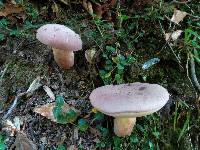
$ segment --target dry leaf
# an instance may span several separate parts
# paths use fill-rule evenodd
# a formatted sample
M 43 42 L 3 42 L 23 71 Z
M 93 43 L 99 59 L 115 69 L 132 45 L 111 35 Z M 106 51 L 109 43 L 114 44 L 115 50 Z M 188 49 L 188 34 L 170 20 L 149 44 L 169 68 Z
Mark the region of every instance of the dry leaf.
M 37 113 L 49 119 L 54 122 L 57 122 L 55 117 L 54 116 L 53 111 L 52 111 L 55 106 L 55 103 L 49 103 L 51 104 L 47 104 L 36 108 L 35 107 L 33 111 L 36 113 Z M 66 103 L 64 103 L 64 105 L 62 107 L 62 111 L 65 112 L 69 111 L 71 109 L 75 111 L 76 112 L 78 112 L 74 107 L 70 106 Z
M 1 9 L 0 14 L 0 16 L 4 16 L 5 17 L 11 14 L 18 13 L 22 12 L 23 10 L 23 8 L 21 6 L 17 5 L 10 4 L 6 3 L 5 5 L 4 3 L 4 7 L 5 8 Z
M 13 121 L 7 120 L 4 122 L 3 121 L 3 126 L 2 131 L 9 131 L 10 132 L 10 136 L 14 136 L 16 134 L 17 128 L 15 126 L 12 122 Z
M 188 13 L 175 9 L 174 8 L 174 13 L 171 19 L 171 21 L 177 24 L 179 24 L 179 22 L 183 20 L 187 14 Z
M 53 100 L 55 100 L 55 96 L 53 92 L 52 91 L 48 86 L 44 85 L 43 88 L 49 97 Z
M 93 10 L 91 2 L 87 1 L 88 0 L 83 0 L 82 5 L 88 12 L 88 13 L 92 15 L 93 14 Z
M 37 150 L 36 145 L 32 142 L 34 141 L 29 140 L 26 135 L 26 134 L 22 132 L 18 132 L 16 138 L 14 145 L 16 147 L 15 150 Z
M 14 123 L 15 128 L 16 126 L 17 131 L 20 131 L 21 130 L 20 127 L 21 126 L 23 125 L 23 121 L 22 117 L 18 116 L 17 116 L 13 119 Z
M 103 10 L 102 11 L 102 6 L 98 3 L 94 3 L 93 5 L 93 9 L 96 15 L 99 19 L 102 18 Z
M 180 36 L 183 31 L 181 30 L 177 30 L 171 33 L 170 31 L 170 33 L 166 33 L 165 35 L 165 39 L 167 42 L 170 38 L 174 41 L 176 41 Z
M 52 8 L 53 13 L 57 14 L 55 15 L 58 16 L 59 10 L 58 6 L 54 1 L 54 3 L 51 8 Z
M 91 14 L 93 14 L 93 10 L 91 2 L 88 2 L 87 5 L 89 14 L 93 15 Z
M 42 86 L 41 82 L 40 84 L 41 79 L 42 78 L 38 76 L 30 85 L 27 91 L 26 92 L 28 93 L 33 94 L 34 91 L 38 89 L 38 88 Z
M 93 59 L 96 52 L 95 48 L 91 48 L 93 49 L 86 50 L 85 53 L 85 57 L 88 62 L 92 64 L 93 63 Z

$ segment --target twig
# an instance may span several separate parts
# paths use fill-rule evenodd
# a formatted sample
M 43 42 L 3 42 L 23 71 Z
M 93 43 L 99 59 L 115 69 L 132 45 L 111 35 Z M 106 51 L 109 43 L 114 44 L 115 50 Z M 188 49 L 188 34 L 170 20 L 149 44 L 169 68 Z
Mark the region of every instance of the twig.
M 176 58 L 178 62 L 180 67 L 183 69 L 183 65 L 182 67 L 181 62 L 180 60 L 174 51 L 169 42 L 167 42 L 167 43 L 170 48 L 172 52 Z
M 0 85 L 2 82 L 2 80 L 10 64 L 10 61 L 7 65 L 6 63 L 6 66 L 2 72 L 1 76 L 0 77 Z
M 187 57 L 186 70 L 188 79 L 190 83 L 191 84 L 194 91 L 195 91 L 195 88 L 189 74 L 189 63 L 190 57 L 188 52 Z M 197 97 L 197 92 L 196 95 Z
M 5 115 L 4 114 L 3 119 L 6 119 L 12 112 L 15 108 L 17 104 L 18 99 L 25 95 L 26 93 L 27 95 L 27 92 L 23 92 L 23 93 L 18 94 L 15 98 L 12 104 Z
M 16 107 L 17 106 L 18 98 L 19 100 L 22 96 L 29 95 L 30 95 L 36 90 L 43 85 L 41 83 L 40 85 L 41 77 L 37 77 L 30 85 L 27 91 L 25 92 L 24 92 L 17 94 L 17 95 L 14 100 L 12 104 L 5 115 L 4 114 L 3 119 L 9 118 L 8 117 Z
M 194 58 L 192 54 L 190 52 L 190 65 L 191 77 L 194 85 L 200 94 L 200 85 L 196 76 L 195 65 Z
M 199 20 L 200 18 L 199 16 L 195 16 L 191 14 L 187 13 L 188 16 L 195 18 Z
M 183 70 L 183 66 L 181 65 L 181 61 L 180 60 L 174 51 L 169 42 L 170 42 L 172 34 L 171 34 L 166 42 L 159 52 L 162 50 L 163 50 L 163 49 L 167 44 L 169 46 L 172 52 L 176 58 L 179 64 L 179 65 Z M 162 31 L 164 36 L 165 36 L 165 32 L 159 20 L 160 28 L 161 26 L 161 31 Z M 174 31 L 175 27 L 175 25 L 174 25 L 172 30 Z
M 173 0 L 172 3 L 183 4 L 185 4 L 191 2 L 191 0 L 185 1 L 186 2 L 182 2 L 175 0 Z

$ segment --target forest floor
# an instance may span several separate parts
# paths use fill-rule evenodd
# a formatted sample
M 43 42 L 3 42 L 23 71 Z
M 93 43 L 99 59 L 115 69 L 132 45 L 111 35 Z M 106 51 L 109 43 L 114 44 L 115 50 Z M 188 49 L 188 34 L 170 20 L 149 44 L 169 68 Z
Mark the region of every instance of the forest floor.
M 200 87 L 198 83 L 200 79 L 200 4 L 199 0 L 189 1 L 184 0 L 178 1 L 149 0 L 123 1 L 108 0 L 103 1 L 93 0 L 89 1 L 70 0 L 34 1 L 9 0 L 0 2 L 0 115 L 1 119 L 0 126 L 0 149 L 15 149 L 20 150 L 25 149 L 51 149 L 68 150 L 85 149 L 92 150 L 96 149 L 131 150 L 137 149 L 144 150 L 164 149 L 196 150 L 200 149 Z M 160 84 L 170 92 L 170 98 L 167 104 L 159 112 L 143 117 L 137 118 L 137 122 L 131 135 L 123 138 L 116 137 L 113 132 L 113 118 L 97 112 L 90 104 L 89 96 L 93 89 L 108 84 L 132 83 L 133 82 L 144 82 Z M 81 36 L 83 43 L 83 50 L 75 52 L 75 65 L 66 71 L 58 67 L 54 60 L 51 48 L 39 42 L 35 37 L 37 29 L 41 26 L 49 23 L 55 23 L 62 24 L 72 29 Z M 65 102 L 78 111 L 78 116 L 72 123 L 62 124 L 55 122 L 33 111 L 36 108 L 56 101 L 51 96 L 52 92 L 56 96 L 61 96 Z M 32 93 L 20 95 L 28 90 L 33 81 L 40 79 L 41 86 L 35 89 Z M 174 40 L 172 34 L 166 41 L 166 33 L 175 33 L 180 30 L 181 35 L 175 35 Z M 81 126 L 80 119 L 85 124 L 86 129 Z M 49 88 L 50 92 L 44 90 L 44 86 Z M 179 15 L 176 11 L 181 10 Z M 170 18 L 175 17 L 175 21 Z

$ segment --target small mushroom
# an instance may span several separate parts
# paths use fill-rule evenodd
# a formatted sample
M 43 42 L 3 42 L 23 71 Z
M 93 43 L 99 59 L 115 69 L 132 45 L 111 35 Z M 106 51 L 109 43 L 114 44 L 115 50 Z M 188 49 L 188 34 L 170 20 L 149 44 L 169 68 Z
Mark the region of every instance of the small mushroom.
M 36 38 L 41 42 L 44 44 L 51 46 L 53 51 L 54 57 L 55 60 L 60 67 L 64 69 L 68 69 L 74 65 L 74 55 L 73 51 L 77 51 L 81 49 L 82 49 L 82 42 L 80 36 L 73 31 L 67 27 L 63 25 L 55 24 L 47 24 L 45 25 L 44 25 L 37 30 Z
M 132 131 L 136 121 L 136 117 L 139 117 L 147 115 L 155 112 L 161 109 L 167 102 L 169 98 L 169 94 L 167 90 L 161 86 L 157 84 L 153 84 L 143 83 L 136 82 L 136 83 L 123 84 L 117 85 L 108 85 L 100 87 L 92 91 L 92 92 L 89 98 L 90 98 L 91 104 L 99 111 L 110 116 L 111 116 L 115 117 L 114 122 L 114 131 L 117 136 L 122 137 L 127 136 L 125 135 L 130 135 Z

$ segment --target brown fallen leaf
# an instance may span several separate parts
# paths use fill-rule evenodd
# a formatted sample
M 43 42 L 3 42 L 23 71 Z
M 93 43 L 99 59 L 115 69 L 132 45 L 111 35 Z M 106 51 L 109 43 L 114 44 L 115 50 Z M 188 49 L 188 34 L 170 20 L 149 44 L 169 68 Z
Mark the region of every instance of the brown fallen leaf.
M 102 7 L 99 3 L 93 3 L 93 8 L 94 12 L 99 19 L 103 18 L 102 17 L 103 12 Z
M 88 12 L 88 13 L 92 15 L 93 14 L 93 10 L 91 2 L 87 1 L 88 0 L 83 0 L 82 5 Z
M 54 3 L 51 8 L 52 8 L 53 14 L 54 12 L 57 17 L 58 17 L 59 12 L 59 8 L 57 4 L 53 1 Z
M 179 24 L 179 22 L 180 22 L 186 17 L 187 13 L 179 10 L 178 11 L 175 7 L 174 12 L 174 13 L 171 19 L 171 21 L 177 24 Z
M 56 118 L 54 116 L 53 111 L 52 111 L 55 106 L 55 103 L 49 103 L 51 104 L 47 104 L 36 108 L 35 107 L 33 111 L 36 113 L 37 113 L 49 119 L 54 122 L 57 122 Z M 62 111 L 65 112 L 69 111 L 71 109 L 78 113 L 80 112 L 73 107 L 71 105 L 70 107 L 67 103 L 63 103 L 65 104 L 62 106 Z M 76 119 L 75 117 L 74 119 Z M 68 123 L 67 121 L 66 123 Z
M 165 40 L 168 41 L 171 37 L 172 41 L 176 41 L 180 36 L 183 31 L 181 30 L 177 30 L 171 33 L 170 31 L 170 33 L 166 33 L 165 36 Z
M 17 14 L 23 11 L 23 8 L 21 6 L 17 5 L 9 4 L 10 3 L 5 3 L 4 6 L 4 8 L 0 10 L 0 16 L 4 16 L 5 17 L 12 14 L 17 13 Z
M 31 140 L 27 138 L 26 134 L 22 132 L 18 132 L 16 136 L 16 138 L 15 142 L 13 146 L 15 147 L 15 150 L 37 150 L 37 148 L 35 144 Z
M 35 91 L 42 86 L 41 82 L 41 78 L 39 75 L 30 85 L 27 91 L 26 91 L 28 94 L 28 96 L 31 96 L 33 93 Z
M 95 55 L 96 51 L 95 48 L 92 48 L 85 51 L 85 57 L 87 61 L 91 64 L 93 63 L 93 59 Z

